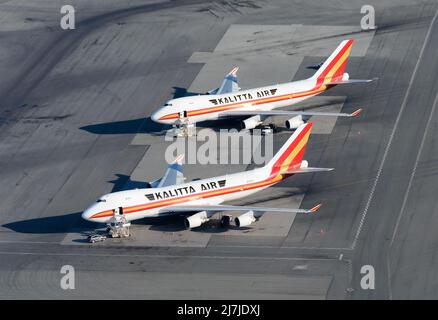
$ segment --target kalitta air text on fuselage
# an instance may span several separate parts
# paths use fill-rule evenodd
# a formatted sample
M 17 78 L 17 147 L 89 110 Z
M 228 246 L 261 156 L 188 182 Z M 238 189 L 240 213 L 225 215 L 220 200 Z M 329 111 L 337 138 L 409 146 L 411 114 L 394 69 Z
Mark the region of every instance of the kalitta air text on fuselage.
M 215 99 L 210 99 L 209 101 L 215 105 L 219 105 L 237 102 L 243 102 L 251 100 L 253 100 L 255 95 L 256 98 L 274 96 L 277 90 L 278 89 L 274 88 L 273 89 L 257 91 L 255 94 L 247 93 L 238 94 L 230 96 L 223 97 Z
M 220 181 L 215 181 L 204 183 L 202 183 L 198 186 L 190 186 L 178 187 L 171 189 L 159 191 L 145 195 L 150 201 L 166 199 L 181 196 L 192 194 L 199 192 L 220 188 L 225 186 L 226 180 L 218 180 Z

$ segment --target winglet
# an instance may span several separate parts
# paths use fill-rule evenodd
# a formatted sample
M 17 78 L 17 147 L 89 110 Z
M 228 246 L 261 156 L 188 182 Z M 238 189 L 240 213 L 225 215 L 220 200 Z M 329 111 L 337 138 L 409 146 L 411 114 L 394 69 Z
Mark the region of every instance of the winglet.
M 352 117 L 355 117 L 359 115 L 363 110 L 364 109 L 360 108 L 358 109 L 352 113 L 351 114 Z
M 175 159 L 174 163 L 176 163 L 180 165 L 182 165 L 182 162 L 184 158 L 184 154 L 179 154 L 181 155 L 178 155 Z
M 318 211 L 322 205 L 321 203 L 315 206 L 309 210 L 310 213 L 314 213 Z
M 238 75 L 237 74 L 238 69 L 239 71 L 239 67 L 237 66 L 233 68 L 228 74 L 234 76 Z

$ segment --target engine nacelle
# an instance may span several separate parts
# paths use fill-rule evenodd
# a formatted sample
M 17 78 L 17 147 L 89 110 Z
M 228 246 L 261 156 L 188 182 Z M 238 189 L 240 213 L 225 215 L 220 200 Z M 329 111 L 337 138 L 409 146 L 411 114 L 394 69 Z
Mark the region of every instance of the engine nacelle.
M 253 129 L 262 123 L 262 120 L 260 115 L 256 115 L 244 120 L 243 119 L 242 125 L 244 129 Z
M 299 115 L 287 120 L 286 119 L 285 126 L 289 129 L 297 129 L 300 125 L 304 124 L 304 122 L 301 115 Z
M 232 216 L 228 215 L 223 215 L 221 218 L 220 223 L 223 228 L 227 228 L 229 227 L 231 222 Z
M 186 218 L 184 221 L 185 227 L 188 229 L 194 228 L 198 227 L 209 220 L 208 216 L 206 211 L 202 211 Z
M 237 227 L 243 227 L 247 226 L 251 224 L 257 220 L 254 215 L 254 212 L 251 210 L 235 218 L 235 223 Z

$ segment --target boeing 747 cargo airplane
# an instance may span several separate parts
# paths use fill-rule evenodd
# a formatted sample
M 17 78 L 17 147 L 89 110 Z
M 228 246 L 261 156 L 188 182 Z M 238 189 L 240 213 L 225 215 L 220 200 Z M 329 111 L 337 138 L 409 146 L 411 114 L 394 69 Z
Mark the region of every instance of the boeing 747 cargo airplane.
M 316 211 L 320 204 L 310 209 L 276 208 L 245 206 L 221 205 L 225 202 L 242 198 L 276 184 L 294 174 L 332 170 L 332 168 L 309 168 L 307 161 L 302 160 L 312 126 L 310 122 L 300 126 L 292 135 L 272 159 L 263 167 L 247 171 L 201 180 L 193 181 L 186 183 L 182 172 L 182 157 L 178 157 L 174 163 L 170 164 L 165 174 L 162 178 L 150 183 L 150 187 L 148 188 L 117 192 L 105 195 L 100 198 L 83 212 L 82 217 L 87 220 L 104 223 L 109 223 L 117 210 L 127 221 L 173 214 L 184 214 L 195 213 L 184 220 L 187 228 L 197 227 L 210 219 L 216 212 L 239 211 L 244 213 L 234 219 L 235 223 L 238 227 L 247 226 L 254 222 L 266 212 L 312 213 Z M 230 216 L 223 216 L 221 221 L 224 225 L 228 225 L 230 221 Z
M 323 116 L 342 116 L 349 117 L 357 115 L 361 109 L 350 114 L 346 113 L 313 112 L 309 111 L 274 111 L 275 108 L 290 106 L 321 93 L 339 84 L 362 83 L 370 82 L 373 80 L 351 80 L 348 73 L 343 73 L 353 44 L 353 39 L 342 41 L 336 49 L 324 63 L 310 68 L 317 70 L 315 74 L 308 79 L 241 91 L 237 83 L 237 67 L 227 74 L 220 87 L 210 91 L 205 95 L 190 96 L 169 100 L 165 105 L 152 114 L 151 119 L 155 122 L 174 125 L 178 127 L 186 127 L 197 122 L 235 116 L 250 117 L 243 121 L 244 129 L 252 129 L 259 125 L 270 116 L 292 116 L 285 123 L 287 128 L 295 129 L 304 123 L 303 118 L 316 115 Z

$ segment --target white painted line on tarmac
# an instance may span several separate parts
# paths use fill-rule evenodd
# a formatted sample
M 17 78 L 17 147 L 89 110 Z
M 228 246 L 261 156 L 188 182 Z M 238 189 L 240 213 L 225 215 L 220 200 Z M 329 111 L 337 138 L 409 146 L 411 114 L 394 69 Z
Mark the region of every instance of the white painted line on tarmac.
M 413 180 L 415 176 L 416 172 L 425 142 L 430 124 L 435 111 L 438 100 L 438 93 L 435 98 L 433 106 L 427 123 L 425 129 L 420 145 L 420 147 L 416 159 L 413 169 L 411 173 L 409 182 L 404 197 L 401 209 L 400 210 L 390 243 L 390 247 L 393 244 L 399 225 L 401 219 L 405 209 L 407 201 L 409 195 Z
M 381 174 L 394 137 L 403 112 L 406 106 L 408 98 L 418 70 L 419 65 L 423 57 L 424 51 L 430 37 L 431 31 L 434 23 L 438 14 L 438 9 L 432 20 L 424 41 L 423 45 L 421 49 L 419 57 L 416 64 L 412 75 L 403 101 L 394 126 L 392 131 L 387 145 L 373 185 L 359 224 L 354 240 L 351 247 L 354 251 L 359 237 L 371 203 L 373 199 L 375 190 L 380 179 Z

